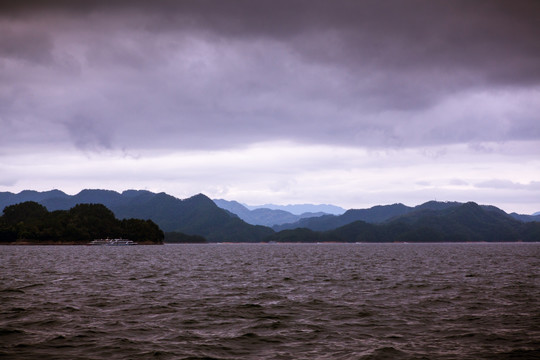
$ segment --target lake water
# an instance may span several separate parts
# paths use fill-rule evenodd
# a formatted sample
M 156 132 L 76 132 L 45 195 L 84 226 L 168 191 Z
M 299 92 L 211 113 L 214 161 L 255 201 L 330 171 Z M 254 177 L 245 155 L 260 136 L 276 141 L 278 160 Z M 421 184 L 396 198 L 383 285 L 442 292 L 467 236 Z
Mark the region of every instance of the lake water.
M 316 244 L 176 245 L 120 247 L 58 246 L 0 246 L 0 358 L 11 359 L 540 359 L 540 244 L 517 244 Z

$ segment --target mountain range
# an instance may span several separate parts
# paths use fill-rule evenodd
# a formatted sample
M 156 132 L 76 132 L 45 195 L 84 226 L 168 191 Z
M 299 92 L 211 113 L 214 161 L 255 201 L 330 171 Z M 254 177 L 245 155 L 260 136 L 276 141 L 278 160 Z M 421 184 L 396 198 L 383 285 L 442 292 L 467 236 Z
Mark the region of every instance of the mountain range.
M 251 210 L 262 209 L 281 210 L 286 211 L 295 215 L 301 215 L 305 213 L 323 213 L 335 215 L 339 215 L 343 214 L 347 210 L 337 206 L 329 204 L 290 204 L 286 205 L 266 204 L 263 205 L 244 205 L 247 209 Z
M 263 208 L 246 206 L 235 201 L 230 201 L 219 199 L 214 199 L 216 205 L 239 216 L 243 220 L 250 224 L 257 225 L 270 226 L 273 230 L 278 231 L 300 228 L 305 228 L 316 231 L 326 231 L 338 228 L 359 220 L 369 223 L 379 224 L 409 213 L 424 210 L 442 210 L 463 205 L 458 202 L 444 202 L 430 201 L 414 207 L 410 207 L 400 203 L 388 205 L 379 205 L 366 209 L 352 209 L 336 214 L 332 214 L 324 212 L 308 212 L 298 215 L 282 210 L 277 210 L 280 205 L 266 205 L 272 208 Z M 532 215 L 524 215 L 515 213 L 507 214 L 518 221 L 525 222 L 540 221 L 540 212 Z M 480 205 L 484 209 L 506 214 L 504 211 L 489 205 Z M 322 210 L 330 205 L 311 205 L 310 209 L 317 209 Z
M 351 209 L 340 215 L 317 213 L 292 214 L 283 210 L 269 209 L 257 209 L 251 210 L 239 203 L 222 200 L 212 200 L 201 194 L 182 200 L 164 193 L 155 193 L 147 191 L 129 190 L 120 193 L 108 190 L 84 190 L 75 195 L 68 195 L 58 190 L 42 192 L 28 190 L 18 193 L 0 192 L 0 208 L 27 201 L 34 201 L 46 207 L 49 211 L 70 209 L 78 204 L 91 203 L 103 204 L 112 211 L 117 218 L 149 219 L 155 222 L 170 238 L 183 239 L 195 239 L 200 243 L 203 236 L 208 242 L 242 242 L 283 241 L 302 242 L 325 241 L 361 242 L 368 241 L 382 242 L 395 241 L 540 241 L 540 216 L 509 214 L 493 206 L 472 203 L 444 202 L 433 201 L 413 207 L 397 204 L 377 206 L 367 209 Z M 268 224 L 273 223 L 273 228 L 248 223 L 248 221 Z M 228 209 L 220 208 L 217 204 Z
M 224 209 L 236 215 L 246 222 L 253 225 L 261 225 L 270 227 L 286 223 L 294 223 L 302 219 L 322 216 L 328 214 L 322 211 L 316 212 L 306 212 L 299 214 L 294 214 L 279 208 L 275 205 L 268 205 L 273 208 L 260 208 L 256 207 L 252 208 L 235 201 L 229 201 L 221 199 L 214 199 L 215 204 L 219 207 Z M 309 209 L 318 209 L 318 205 L 312 205 Z
M 299 228 L 277 232 L 269 240 L 278 242 L 424 242 L 492 242 L 515 241 L 540 241 L 540 222 L 521 222 L 509 216 L 501 210 L 494 207 L 484 207 L 472 202 L 451 206 L 443 206 L 437 210 L 426 208 L 410 212 L 383 223 L 374 224 L 359 220 L 331 230 L 317 232 L 306 228 Z
M 147 191 L 128 190 L 121 193 L 108 190 L 84 190 L 73 196 L 68 195 L 58 190 L 39 192 L 27 190 L 17 194 L 6 192 L 0 192 L 0 208 L 25 201 L 34 201 L 46 207 L 49 211 L 60 210 L 67 210 L 78 204 L 87 203 L 98 203 L 106 206 L 120 219 L 128 218 L 147 219 L 153 220 L 164 232 L 178 232 L 190 235 L 201 235 L 209 241 L 261 241 L 273 233 L 272 229 L 266 227 L 250 225 L 231 213 L 216 206 L 214 202 L 204 195 L 199 194 L 184 200 L 179 199 L 164 193 L 154 193 Z
M 293 223 L 288 223 L 271 226 L 276 231 L 288 230 L 298 228 L 305 228 L 316 231 L 325 231 L 332 230 L 359 220 L 369 223 L 378 224 L 386 222 L 398 217 L 425 210 L 437 211 L 441 211 L 460 206 L 464 204 L 457 202 L 444 202 L 430 201 L 414 207 L 410 207 L 402 204 L 382 205 L 375 206 L 368 209 L 352 209 L 348 210 L 343 214 L 338 216 L 326 215 L 319 217 L 307 218 L 301 219 Z M 525 222 L 540 221 L 540 215 L 522 215 L 514 213 L 507 214 L 502 210 L 493 206 L 487 205 L 479 205 L 482 209 L 503 214 L 521 222 Z

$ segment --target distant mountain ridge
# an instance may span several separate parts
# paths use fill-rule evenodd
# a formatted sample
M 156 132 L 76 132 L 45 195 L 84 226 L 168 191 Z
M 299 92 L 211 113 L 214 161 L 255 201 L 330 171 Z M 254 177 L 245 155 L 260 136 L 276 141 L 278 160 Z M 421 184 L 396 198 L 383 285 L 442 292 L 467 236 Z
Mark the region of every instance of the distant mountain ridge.
M 271 241 L 282 242 L 442 242 L 499 242 L 514 241 L 536 242 L 540 241 L 540 222 L 522 222 L 513 218 L 499 209 L 496 210 L 470 202 L 436 209 L 420 208 L 383 223 L 370 223 L 359 220 L 331 230 L 323 231 L 316 231 L 306 228 L 298 228 L 280 231 L 271 236 Z
M 247 209 L 251 210 L 262 209 L 279 210 L 286 211 L 294 215 L 301 215 L 307 213 L 323 213 L 335 215 L 339 215 L 343 214 L 346 210 L 338 206 L 327 204 L 294 204 L 284 205 L 266 204 L 264 205 L 251 206 L 249 205 L 244 205 Z
M 27 201 L 35 201 L 46 207 L 49 211 L 70 209 L 78 204 L 98 203 L 104 205 L 112 211 L 118 219 L 128 218 L 149 219 L 153 221 L 165 232 L 180 232 L 190 235 L 197 235 L 205 237 L 209 241 L 232 241 L 236 242 L 255 241 L 261 241 L 274 232 L 270 228 L 248 224 L 230 213 L 216 206 L 213 201 L 203 194 L 199 194 L 184 200 L 179 199 L 164 193 L 154 193 L 147 191 L 128 190 L 121 193 L 108 190 L 84 190 L 73 196 L 68 195 L 58 190 L 53 190 L 45 192 L 25 191 L 18 194 L 8 193 L 0 193 L 0 206 L 3 210 L 5 206 Z
M 321 217 L 317 217 L 302 219 L 294 223 L 278 225 L 271 227 L 276 231 L 289 230 L 297 228 L 306 228 L 315 231 L 326 231 L 336 229 L 356 221 L 362 221 L 375 224 L 383 223 L 401 216 L 417 211 L 425 210 L 440 211 L 460 206 L 464 203 L 454 202 L 444 202 L 430 201 L 414 207 L 410 207 L 402 204 L 383 205 L 379 205 L 366 209 L 350 209 L 340 216 L 326 215 Z M 481 205 L 481 207 L 488 211 L 497 212 L 504 215 L 523 222 L 540 221 L 540 216 L 509 214 L 498 208 L 490 205 Z
M 286 223 L 292 223 L 304 218 L 317 217 L 327 215 L 322 212 L 312 213 L 310 212 L 297 215 L 291 213 L 283 210 L 263 208 L 256 208 L 252 210 L 240 203 L 235 201 L 229 201 L 221 199 L 214 199 L 214 201 L 218 207 L 222 208 L 236 215 L 246 222 L 253 225 L 258 225 L 269 226 L 269 227 Z
M 198 242 L 203 237 L 210 242 L 310 241 L 377 242 L 403 241 L 408 242 L 451 241 L 540 241 L 540 222 L 537 216 L 528 215 L 508 214 L 497 207 L 472 203 L 444 202 L 431 201 L 414 207 L 409 207 L 402 204 L 381 205 L 366 209 L 351 209 L 340 215 L 326 215 L 301 219 L 294 223 L 270 227 L 250 225 L 231 211 L 218 207 L 214 201 L 201 194 L 182 200 L 164 193 L 153 193 L 148 191 L 128 190 L 121 193 L 108 190 L 84 190 L 72 196 L 57 190 L 39 192 L 27 190 L 17 194 L 0 191 L 0 208 L 28 201 L 34 201 L 45 206 L 49 211 L 70 209 L 78 204 L 102 204 L 111 210 L 118 219 L 132 218 L 153 220 L 164 232 L 177 232 L 196 237 Z M 250 210 L 237 203 L 231 203 L 231 210 L 272 217 L 296 216 L 279 210 L 263 209 Z M 186 237 L 177 236 L 180 242 Z
M 518 214 L 514 212 L 512 213 L 509 214 L 509 215 L 516 219 L 521 221 L 524 222 L 540 221 L 540 213 L 536 213 L 532 215 L 528 215 Z

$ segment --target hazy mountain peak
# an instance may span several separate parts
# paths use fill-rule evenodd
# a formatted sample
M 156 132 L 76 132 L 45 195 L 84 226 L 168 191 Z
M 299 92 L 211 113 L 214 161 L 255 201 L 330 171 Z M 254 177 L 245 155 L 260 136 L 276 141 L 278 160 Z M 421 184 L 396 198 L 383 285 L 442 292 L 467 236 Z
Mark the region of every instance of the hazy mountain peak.
M 321 212 L 305 212 L 299 215 L 280 209 L 273 209 L 261 207 L 250 210 L 247 206 L 235 201 L 230 201 L 222 199 L 213 199 L 214 203 L 219 207 L 228 211 L 236 215 L 249 224 L 268 226 L 277 226 L 283 224 L 296 222 L 302 219 L 327 215 L 327 213 Z
M 305 213 L 317 213 L 322 212 L 328 214 L 339 215 L 343 214 L 346 210 L 338 206 L 333 205 L 329 204 L 298 204 L 278 205 L 274 204 L 254 205 L 250 205 L 242 204 L 250 210 L 265 208 L 273 210 L 283 210 L 295 215 L 301 215 Z

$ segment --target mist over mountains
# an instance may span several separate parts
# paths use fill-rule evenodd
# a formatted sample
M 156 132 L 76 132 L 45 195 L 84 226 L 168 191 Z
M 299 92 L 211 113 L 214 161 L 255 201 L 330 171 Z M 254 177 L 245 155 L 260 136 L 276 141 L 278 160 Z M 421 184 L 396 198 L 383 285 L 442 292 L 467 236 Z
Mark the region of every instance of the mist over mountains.
M 48 211 L 67 210 L 78 204 L 102 204 L 108 208 L 120 219 L 134 218 L 154 221 L 170 238 L 193 239 L 194 235 L 198 242 L 259 242 L 263 241 L 294 242 L 336 241 L 343 242 L 390 242 L 395 241 L 412 242 L 497 241 L 540 241 L 540 215 L 509 214 L 494 206 L 469 203 L 431 201 L 414 207 L 401 204 L 381 205 L 366 209 L 351 209 L 338 216 L 322 212 L 295 214 L 279 209 L 258 208 L 251 210 L 236 201 L 212 200 L 201 193 L 183 200 L 167 194 L 140 190 L 127 190 L 120 193 L 108 190 L 84 190 L 75 195 L 68 195 L 58 190 L 41 192 L 26 190 L 19 193 L 0 192 L 0 208 L 28 201 L 34 201 L 46 207 Z

